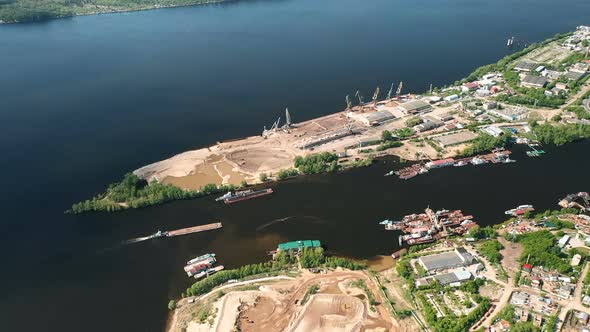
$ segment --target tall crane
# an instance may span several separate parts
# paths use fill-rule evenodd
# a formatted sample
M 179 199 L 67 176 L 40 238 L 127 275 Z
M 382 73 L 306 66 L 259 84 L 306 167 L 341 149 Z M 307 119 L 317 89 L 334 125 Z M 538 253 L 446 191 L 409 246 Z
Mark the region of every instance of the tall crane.
M 346 108 L 347 110 L 351 110 L 352 108 L 352 103 L 350 98 L 349 95 L 346 95 L 346 103 L 347 107 Z
M 375 106 L 380 92 L 380 89 L 378 85 L 374 93 L 372 98 L 373 104 L 373 106 Z
M 291 117 L 288 109 L 287 107 L 285 111 L 286 123 L 286 128 L 290 128 L 292 124 L 291 119 Z
M 358 97 L 360 107 L 361 106 L 363 105 L 363 100 L 359 90 L 357 90 L 355 96 Z
M 396 91 L 396 95 L 400 95 L 402 91 L 403 85 L 403 81 L 400 81 L 400 85 L 399 83 L 397 90 Z
M 387 98 L 388 100 L 391 99 L 392 93 L 393 93 L 394 83 L 392 82 L 389 90 L 387 94 Z

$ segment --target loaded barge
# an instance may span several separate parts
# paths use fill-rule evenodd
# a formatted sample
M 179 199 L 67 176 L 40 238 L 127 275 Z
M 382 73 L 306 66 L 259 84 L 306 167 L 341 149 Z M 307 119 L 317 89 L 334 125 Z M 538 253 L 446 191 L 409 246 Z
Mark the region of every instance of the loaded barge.
M 256 190 L 245 190 L 241 191 L 229 192 L 222 196 L 217 198 L 216 201 L 222 201 L 226 204 L 230 204 L 267 195 L 272 194 L 273 190 L 270 188 L 266 189 Z
M 184 270 L 189 277 L 193 277 L 197 279 L 200 279 L 207 276 L 224 269 L 224 265 L 221 265 L 214 267 L 213 266 L 217 261 L 214 253 L 210 253 L 192 259 L 188 261 L 186 267 L 185 265 Z
M 461 210 L 440 210 L 436 212 L 429 208 L 427 208 L 424 213 L 407 215 L 400 221 L 391 221 L 387 220 L 379 223 L 385 226 L 385 230 L 399 230 L 406 235 L 399 235 L 399 242 L 400 246 L 404 243 L 411 245 L 430 243 L 443 238 L 453 235 L 461 235 L 465 233 L 472 227 L 478 225 L 473 220 L 473 216 L 469 215 L 464 215 Z
M 217 229 L 222 227 L 222 222 L 217 222 L 213 223 L 180 229 L 169 231 L 163 231 L 159 230 L 156 232 L 148 236 L 136 238 L 125 241 L 125 243 L 134 243 L 157 238 L 172 237 L 184 235 L 199 232 L 207 231 Z

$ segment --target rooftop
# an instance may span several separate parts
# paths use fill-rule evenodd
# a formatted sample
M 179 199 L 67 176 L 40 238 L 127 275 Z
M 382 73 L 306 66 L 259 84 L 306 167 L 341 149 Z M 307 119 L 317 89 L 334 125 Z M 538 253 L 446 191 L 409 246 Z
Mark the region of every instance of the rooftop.
M 420 257 L 419 260 L 421 263 L 428 271 L 444 269 L 459 266 L 468 265 L 472 263 L 473 257 L 463 248 L 458 248 L 453 251 L 437 254 L 425 256 Z
M 421 100 L 414 100 L 403 103 L 398 106 L 402 108 L 407 112 L 413 112 L 418 111 L 422 109 L 430 109 L 431 107 L 429 104 Z
M 517 70 L 527 71 L 531 71 L 537 67 L 539 65 L 535 63 L 528 61 L 521 61 L 513 68 Z
M 278 249 L 283 251 L 287 250 L 296 249 L 320 247 L 321 245 L 320 241 L 318 240 L 303 240 L 301 241 L 294 241 L 290 242 L 282 243 L 278 245 Z
M 542 76 L 528 75 L 522 79 L 522 83 L 533 85 L 544 86 L 547 82 L 547 78 Z

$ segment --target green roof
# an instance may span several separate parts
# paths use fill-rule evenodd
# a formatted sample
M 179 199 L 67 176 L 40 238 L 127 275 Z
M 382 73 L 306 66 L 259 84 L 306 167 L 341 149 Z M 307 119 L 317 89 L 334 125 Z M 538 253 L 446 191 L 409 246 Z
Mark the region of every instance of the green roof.
M 278 249 L 283 251 L 295 249 L 309 248 L 320 247 L 321 245 L 320 241 L 318 240 L 303 240 L 301 241 L 294 241 L 290 242 L 282 243 L 278 245 Z

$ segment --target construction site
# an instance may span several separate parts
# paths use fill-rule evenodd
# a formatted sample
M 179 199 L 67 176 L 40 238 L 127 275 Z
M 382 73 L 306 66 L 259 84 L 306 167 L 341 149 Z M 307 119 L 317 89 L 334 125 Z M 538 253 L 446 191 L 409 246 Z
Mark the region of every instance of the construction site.
M 337 270 L 333 271 L 324 271 L 315 274 L 305 269 L 299 277 L 271 277 L 266 280 L 229 284 L 220 288 L 221 292 L 215 291 L 195 299 L 183 299 L 179 304 L 168 332 L 185 331 L 189 332 L 210 331 L 230 331 L 234 330 L 263 332 L 280 331 L 298 332 L 303 331 L 354 331 L 381 332 L 389 330 L 402 331 L 410 331 L 398 323 L 383 306 L 372 304 L 370 300 L 377 296 L 377 301 L 382 302 L 378 287 L 365 272 Z M 203 307 L 207 310 L 206 319 L 196 320 L 194 315 L 203 317 Z
M 291 113 L 286 108 L 284 117 L 278 117 L 268 129 L 265 125 L 260 135 L 219 142 L 212 146 L 182 153 L 165 160 L 148 165 L 134 171 L 136 175 L 150 182 L 154 180 L 175 185 L 187 189 L 198 189 L 207 184 L 229 184 L 238 185 L 245 181 L 249 183 L 257 182 L 261 173 L 271 176 L 284 169 L 293 167 L 295 157 L 320 152 L 336 153 L 349 157 L 348 160 L 367 158 L 358 151 L 369 141 L 380 141 L 382 132 L 386 130 L 394 131 L 405 127 L 404 120 L 414 115 L 433 111 L 433 107 L 428 103 L 411 95 L 402 95 L 402 82 L 395 92 L 393 84 L 384 99 L 379 101 L 380 89 L 376 89 L 370 101 L 366 102 L 357 90 L 354 100 L 346 96 L 346 109 L 333 114 L 298 123 L 293 122 Z

